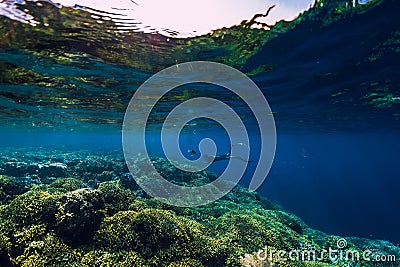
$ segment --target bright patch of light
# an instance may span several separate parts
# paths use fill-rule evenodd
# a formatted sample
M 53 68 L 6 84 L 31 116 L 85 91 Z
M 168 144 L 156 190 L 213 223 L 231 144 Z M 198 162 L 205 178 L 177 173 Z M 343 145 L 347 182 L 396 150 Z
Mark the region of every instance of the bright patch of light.
M 265 13 L 268 8 L 275 4 L 276 6 L 267 18 L 263 18 L 257 21 L 272 24 L 283 19 L 288 20 L 292 20 L 301 12 L 309 8 L 315 2 L 312 0 L 277 0 L 274 2 L 266 0 L 199 0 L 195 1 L 191 0 L 126 0 L 107 1 L 101 0 L 58 0 L 57 2 L 66 6 L 73 6 L 76 4 L 93 8 L 98 10 L 122 14 L 126 18 L 132 18 L 139 22 L 142 22 L 142 26 L 149 26 L 143 29 L 149 32 L 156 31 L 165 33 L 164 29 L 173 30 L 179 32 L 181 37 L 198 35 L 208 33 L 212 30 L 224 27 L 229 27 L 240 23 L 241 21 L 251 19 L 256 13 Z

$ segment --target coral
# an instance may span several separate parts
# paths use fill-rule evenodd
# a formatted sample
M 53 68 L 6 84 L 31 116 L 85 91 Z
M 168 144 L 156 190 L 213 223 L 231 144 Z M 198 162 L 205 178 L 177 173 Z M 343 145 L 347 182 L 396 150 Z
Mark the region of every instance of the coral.
M 289 249 L 292 245 L 297 243 L 298 235 L 288 227 L 286 227 L 279 222 L 273 220 L 269 220 L 269 218 L 258 214 L 252 211 L 232 211 L 219 218 L 218 219 L 215 224 L 215 231 L 221 235 L 226 235 L 230 237 L 230 242 L 236 244 L 245 250 L 243 251 L 256 251 L 266 245 L 270 245 L 280 249 Z
M 108 215 L 112 215 L 119 211 L 127 210 L 129 206 L 135 199 L 135 195 L 130 190 L 122 188 L 120 181 L 112 181 L 108 182 L 104 182 L 99 185 L 97 190 L 100 192 L 103 197 L 105 205 L 105 209 Z
M 85 188 L 83 188 L 68 193 L 60 198 L 58 202 L 58 211 L 55 215 L 56 220 L 55 229 L 59 236 L 69 244 L 76 245 L 87 242 L 92 236 L 100 224 L 103 217 L 102 209 L 104 208 L 104 199 L 99 191 Z
M 39 190 L 41 188 L 35 188 L 19 196 L 13 200 L 1 211 L 1 215 L 2 219 L 11 221 L 21 226 L 34 224 L 39 223 L 51 224 L 55 221 L 54 217 L 57 211 L 57 199 L 61 196 L 61 192 L 56 191 L 52 192 Z
M 239 266 L 239 262 L 240 254 L 245 252 L 242 251 L 225 236 L 213 237 L 215 236 L 210 236 L 211 234 L 204 233 L 203 236 L 195 241 L 192 248 L 190 249 L 194 251 L 194 257 L 202 262 L 204 266 Z
M 29 187 L 25 179 L 16 178 L 3 175 L 0 175 L 0 204 L 4 204 L 15 198 L 15 197 L 28 191 Z
M 74 170 L 82 174 L 83 173 L 87 173 L 100 174 L 106 171 L 112 170 L 112 163 L 103 159 L 97 158 L 93 158 L 93 157 L 88 159 L 80 161 L 79 163 L 74 166 Z
M 49 177 L 66 177 L 67 173 L 67 165 L 63 164 L 65 163 L 55 162 L 51 162 L 53 163 L 38 164 L 37 175 L 40 177 L 48 178 Z
M 273 266 L 272 264 L 267 261 L 268 260 L 263 261 L 259 259 L 254 255 L 248 254 L 246 252 L 245 256 L 240 259 L 240 263 L 245 267 L 266 267 Z
M 82 160 L 78 162 L 73 164 L 68 172 L 71 177 L 81 177 L 82 180 L 96 188 L 99 182 L 102 182 L 116 180 L 128 171 L 125 163 L 123 158 L 114 158 L 110 156 L 108 160 L 107 156 L 103 156 L 91 155 Z
M 26 162 L 11 161 L 4 164 L 3 173 L 10 176 L 19 177 L 23 177 L 29 175 L 35 174 L 42 178 L 55 177 L 66 177 L 67 171 L 67 167 L 65 164 L 58 162 L 46 162 L 42 163 Z
M 137 253 L 133 251 L 121 251 L 116 253 L 112 253 L 98 250 L 92 250 L 83 256 L 82 261 L 83 266 L 92 267 L 112 267 L 116 266 L 125 267 L 148 267 L 145 260 Z
M 200 261 L 193 259 L 188 258 L 175 262 L 173 262 L 168 265 L 168 267 L 203 267 L 203 266 Z
M 266 199 L 261 197 L 258 193 L 254 192 L 251 192 L 242 187 L 238 186 L 236 186 L 227 194 L 222 199 L 239 204 L 243 207 L 257 207 L 267 209 L 276 209 L 277 207 Z
M 17 161 L 8 161 L 10 162 L 5 162 L 2 167 L 2 173 L 9 176 L 18 177 L 22 177 L 31 174 L 36 174 L 38 169 L 38 168 L 37 164 Z
M 1 263 L 8 266 L 11 265 L 10 259 L 9 257 L 9 253 L 11 250 L 12 244 L 10 238 L 6 236 L 3 232 L 4 231 L 0 231 L 0 263 Z
M 130 190 L 134 191 L 139 189 L 139 187 L 134 179 L 130 173 L 122 173 L 119 178 L 120 180 L 121 185 L 125 188 Z
M 128 180 L 115 179 L 96 184 L 97 189 L 85 188 L 88 177 L 81 177 L 89 171 L 101 172 L 88 174 L 92 179 L 95 175 L 105 173 L 97 163 L 85 168 L 74 154 L 68 154 L 68 160 L 56 155 L 41 154 L 39 158 L 44 162 L 66 162 L 68 175 L 74 174 L 72 178 L 42 179 L 38 181 L 33 179 L 34 175 L 25 178 L 19 177 L 0 176 L 0 195 L 5 198 L 0 206 L 0 266 L 42 266 L 105 267 L 110 266 L 173 267 L 186 266 L 190 267 L 239 266 L 327 267 L 352 265 L 370 267 L 370 263 L 345 262 L 340 260 L 331 262 L 326 256 L 322 262 L 308 261 L 280 261 L 276 255 L 267 261 L 260 262 L 255 253 L 266 246 L 271 250 L 312 249 L 320 251 L 329 247 L 335 248 L 340 237 L 328 235 L 310 228 L 298 218 L 258 195 L 238 186 L 220 200 L 203 206 L 187 208 L 168 205 L 149 197 Z M 400 258 L 400 248 L 388 242 L 353 238 L 347 238 L 347 248 L 359 251 L 368 249 L 376 253 L 394 255 Z M 124 168 L 120 166 L 119 158 L 109 155 L 104 157 L 84 154 L 84 158 L 102 159 L 98 162 L 109 162 L 108 166 L 116 176 L 124 176 Z M 190 179 L 176 175 L 170 170 L 165 170 L 172 180 L 189 184 Z M 197 183 L 210 180 L 214 176 L 207 172 L 202 172 L 202 178 L 188 174 Z M 156 159 L 159 168 L 171 168 L 163 159 Z M 35 165 L 26 157 L 26 165 Z M 10 161 L 8 157 L 0 155 L 0 159 Z
M 131 202 L 128 209 L 136 212 L 141 211 L 150 207 L 149 206 L 143 199 L 141 199 L 138 198 Z
M 139 237 L 134 228 L 133 223 L 138 212 L 130 211 L 121 211 L 114 215 L 115 216 L 105 218 L 100 227 L 93 238 L 95 246 L 108 251 L 129 250 L 136 249 L 139 244 Z
M 73 178 L 59 178 L 57 179 L 49 185 L 50 187 L 54 188 L 65 189 L 66 191 L 67 192 L 76 190 L 85 187 L 85 184 L 81 181 L 77 179 Z
M 292 230 L 299 234 L 303 233 L 304 229 L 308 228 L 308 226 L 297 217 L 294 215 L 286 212 L 280 211 L 270 210 L 265 211 L 261 214 L 264 215 L 269 218 L 273 218 L 275 222 L 276 221 L 282 224 L 287 226 Z
M 152 209 L 146 209 L 138 212 L 130 211 L 122 211 L 117 213 L 113 216 L 105 219 L 94 237 L 95 246 L 113 251 L 133 249 L 140 252 L 143 257 L 148 258 L 156 254 L 161 250 L 165 250 L 171 247 L 187 246 L 196 238 L 201 236 L 202 229 L 201 225 L 190 220 L 176 215 L 172 212 L 168 211 Z
M 205 184 L 217 178 L 216 175 L 208 171 L 203 171 L 196 173 L 192 173 L 183 171 L 177 168 L 173 165 L 165 158 L 158 157 L 156 158 L 152 158 L 151 162 L 160 175 L 169 181 L 175 184 L 187 186 L 200 186 Z M 143 177 L 150 177 L 154 174 L 148 168 L 147 163 L 147 159 L 139 157 L 132 162 L 135 163 L 131 167 L 132 174 L 136 177 L 136 179 Z
M 48 267 L 71 266 L 79 266 L 77 263 L 79 262 L 82 256 L 80 251 L 73 249 L 63 242 L 53 234 L 49 233 L 42 239 L 32 242 L 24 249 L 23 253 L 14 259 L 13 258 L 13 263 L 18 266 L 26 267 L 35 266 Z

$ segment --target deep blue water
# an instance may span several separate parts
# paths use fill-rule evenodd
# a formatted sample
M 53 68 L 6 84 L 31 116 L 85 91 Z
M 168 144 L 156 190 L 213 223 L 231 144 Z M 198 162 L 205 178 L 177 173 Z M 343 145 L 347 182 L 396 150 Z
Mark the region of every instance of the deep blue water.
M 267 179 L 258 191 L 263 195 L 297 215 L 312 227 L 333 234 L 383 239 L 400 243 L 400 214 L 398 214 L 400 179 L 400 103 L 399 32 L 400 20 L 397 12 L 399 5 L 397 1 L 384 1 L 380 5 L 365 13 L 340 19 L 326 27 L 321 27 L 321 21 L 312 20 L 301 23 L 294 29 L 270 41 L 243 65 L 241 70 L 245 72 L 264 65 L 272 65 L 273 69 L 251 77 L 263 91 L 271 106 L 277 126 L 277 147 L 275 160 Z M 2 49 L 0 53 L 0 60 L 39 72 L 45 76 L 63 77 L 76 86 L 46 87 L 42 85 L 0 83 L 1 125 L 0 138 L 2 147 L 65 147 L 69 149 L 121 150 L 121 131 L 123 114 L 130 98 L 139 84 L 150 74 L 122 64 L 112 64 L 90 57 L 84 61 L 78 59 L 71 64 L 61 64 L 19 49 Z M 212 138 L 218 146 L 218 154 L 229 152 L 229 140 L 220 126 L 206 121 L 200 121 L 197 125 L 189 127 L 181 135 L 181 150 L 189 158 L 188 149 L 198 150 L 198 142 L 205 137 Z M 199 85 L 192 90 L 190 96 L 206 95 L 223 100 L 242 115 L 249 131 L 251 148 L 251 159 L 258 159 L 260 137 L 254 119 L 241 101 L 221 89 Z M 147 146 L 152 153 L 162 154 L 160 136 L 160 121 L 182 99 L 173 97 L 185 91 L 184 87 L 173 92 L 154 112 L 158 117 L 148 125 Z M 110 85 L 92 83 L 88 85 L 72 79 L 79 76 L 90 78 L 97 77 L 112 79 L 115 83 Z M 241 183 L 246 186 L 255 167 L 255 163 L 250 163 Z M 226 166 L 226 162 L 219 162 L 211 165 L 210 170 L 220 173 Z M 75 100 L 69 103 L 61 99 Z

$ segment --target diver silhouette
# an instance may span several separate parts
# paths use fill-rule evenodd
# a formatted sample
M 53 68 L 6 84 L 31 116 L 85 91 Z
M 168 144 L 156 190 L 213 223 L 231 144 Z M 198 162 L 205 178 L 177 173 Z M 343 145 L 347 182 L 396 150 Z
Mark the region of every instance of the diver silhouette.
M 213 155 L 203 155 L 203 157 L 206 161 L 211 162 L 215 162 L 225 160 L 234 159 L 238 159 L 244 162 L 251 162 L 254 160 L 248 160 L 243 158 L 239 156 L 233 156 L 231 155 L 231 151 L 233 146 L 238 145 L 246 146 L 246 145 L 242 143 L 238 143 L 232 145 L 227 153 L 219 155 L 211 156 Z M 189 149 L 188 152 L 191 156 L 195 156 L 197 154 L 195 150 L 191 149 Z

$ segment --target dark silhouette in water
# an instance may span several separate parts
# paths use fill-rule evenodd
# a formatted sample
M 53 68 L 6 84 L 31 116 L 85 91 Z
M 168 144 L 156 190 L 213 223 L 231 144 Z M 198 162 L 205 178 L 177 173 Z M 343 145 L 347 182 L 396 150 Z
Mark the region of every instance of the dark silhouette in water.
M 196 151 L 192 149 L 188 149 L 188 151 L 187 151 L 190 155 L 191 156 L 196 156 L 197 154 L 197 152 Z
M 224 154 L 212 156 L 213 155 L 204 155 L 203 158 L 209 162 L 215 162 L 225 160 L 233 159 L 237 159 L 241 160 L 245 162 L 251 162 L 254 160 L 247 160 L 239 156 L 232 156 L 231 154 L 231 150 L 233 146 L 238 145 L 244 146 L 246 145 L 242 143 L 238 143 L 233 145 L 232 145 L 228 152 Z M 196 151 L 192 149 L 188 149 L 188 153 L 192 156 L 194 156 L 198 153 Z

